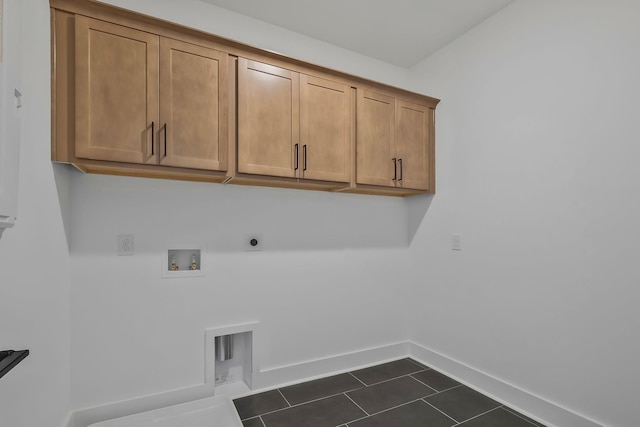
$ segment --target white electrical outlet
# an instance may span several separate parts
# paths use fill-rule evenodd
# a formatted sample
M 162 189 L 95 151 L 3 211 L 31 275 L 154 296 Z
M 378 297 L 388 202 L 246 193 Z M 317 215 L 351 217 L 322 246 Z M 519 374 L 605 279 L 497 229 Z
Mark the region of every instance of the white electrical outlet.
M 117 253 L 119 256 L 128 255 L 134 255 L 134 235 L 118 235 L 118 248 Z

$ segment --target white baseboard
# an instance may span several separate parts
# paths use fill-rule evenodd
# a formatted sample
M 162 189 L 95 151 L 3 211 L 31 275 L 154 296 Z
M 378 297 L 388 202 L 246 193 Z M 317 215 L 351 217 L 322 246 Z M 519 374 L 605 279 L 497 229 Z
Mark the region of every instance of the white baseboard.
M 410 357 L 449 376 L 466 385 L 550 427 L 601 427 L 601 425 L 579 414 L 476 369 L 416 343 L 406 341 L 283 366 L 263 369 L 252 375 L 253 388 L 250 393 L 254 393 L 337 374 L 406 357 Z M 97 422 L 178 404 L 215 395 L 214 384 L 208 383 L 187 388 L 72 412 L 67 427 L 86 427 Z
M 70 415 L 67 427 L 86 427 L 98 422 L 170 406 L 204 398 L 214 396 L 215 392 L 213 384 L 203 384 L 195 386 L 171 391 L 108 404 L 102 406 L 73 411 Z
M 345 372 L 360 368 L 374 365 L 383 362 L 407 357 L 409 344 L 407 341 L 332 356 L 288 365 L 261 370 L 258 374 L 253 376 L 254 391 L 277 388 L 282 386 Z
M 276 388 L 286 385 L 297 383 L 373 365 L 408 356 L 408 342 L 402 342 L 382 346 L 279 367 L 269 368 L 252 374 L 253 388 L 249 394 Z M 70 415 L 67 427 L 87 427 L 91 424 L 106 420 L 187 402 L 215 395 L 215 383 L 206 383 L 190 387 L 95 407 L 73 411 Z M 239 332 L 234 329 L 222 331 L 226 333 L 234 333 Z M 229 396 L 233 398 L 242 396 Z
M 409 356 L 422 363 L 439 371 L 513 409 L 549 427 L 602 427 L 600 424 L 583 416 L 499 379 L 416 343 L 409 342 Z

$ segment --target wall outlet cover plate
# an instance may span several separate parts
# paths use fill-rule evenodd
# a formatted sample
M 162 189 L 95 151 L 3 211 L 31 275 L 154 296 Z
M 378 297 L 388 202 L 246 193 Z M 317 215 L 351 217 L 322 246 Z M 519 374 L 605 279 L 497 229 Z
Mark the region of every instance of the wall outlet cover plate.
M 118 245 L 117 254 L 120 256 L 129 256 L 134 254 L 134 236 L 130 234 L 122 234 L 118 236 Z

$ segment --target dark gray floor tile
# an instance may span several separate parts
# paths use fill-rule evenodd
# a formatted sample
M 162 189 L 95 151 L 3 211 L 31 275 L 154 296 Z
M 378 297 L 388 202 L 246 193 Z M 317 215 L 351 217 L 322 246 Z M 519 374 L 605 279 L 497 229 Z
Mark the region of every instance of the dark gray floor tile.
M 277 390 L 274 390 L 233 400 L 239 415 L 242 420 L 280 409 L 285 408 L 289 406 L 281 395 Z
M 406 359 L 403 359 L 391 362 L 351 372 L 355 376 L 363 382 L 368 385 L 387 380 L 405 375 L 423 370 L 423 369 Z
M 461 384 L 460 383 L 432 369 L 421 372 L 412 375 L 413 377 L 438 391 L 442 391 L 458 385 Z
M 455 424 L 455 422 L 423 401 L 418 401 L 377 414 L 349 424 L 348 427 L 444 427 L 449 427 Z
M 461 386 L 442 392 L 424 399 L 433 405 L 437 408 L 453 418 L 461 422 L 487 411 L 500 406 L 500 404 L 489 398 L 465 386 Z
M 369 414 L 373 414 L 420 398 L 434 394 L 435 391 L 409 376 L 402 377 L 363 388 L 347 393 L 350 398 Z
M 244 427 L 264 427 L 263 423 L 259 417 L 255 417 L 257 418 L 252 418 L 244 421 L 242 422 L 243 426 Z
M 499 408 L 497 409 L 467 421 L 460 424 L 460 427 L 532 427 L 534 425 L 508 411 Z
M 326 398 L 262 416 L 263 421 L 267 427 L 332 427 L 349 422 L 367 415 L 343 394 L 340 395 Z
M 280 391 L 291 405 L 295 405 L 306 402 L 356 389 L 363 387 L 362 383 L 348 373 L 311 381 L 287 387 L 281 388 Z
M 409 358 L 405 359 L 419 366 L 420 368 L 425 369 L 430 369 L 429 367 L 411 358 Z
M 503 409 L 516 415 L 524 419 L 535 426 L 540 427 L 545 427 L 544 425 L 522 414 L 517 411 L 512 409 L 505 406 L 503 406 Z

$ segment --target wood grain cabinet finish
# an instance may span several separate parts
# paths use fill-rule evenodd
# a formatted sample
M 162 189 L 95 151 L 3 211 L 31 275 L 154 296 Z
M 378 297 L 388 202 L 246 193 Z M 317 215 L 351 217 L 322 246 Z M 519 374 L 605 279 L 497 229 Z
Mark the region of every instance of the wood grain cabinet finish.
M 52 161 L 70 163 L 84 172 L 268 186 L 398 196 L 435 192 L 434 110 L 440 100 L 301 61 L 92 0 L 49 0 L 51 7 L 52 73 Z
M 352 117 L 349 86 L 244 58 L 238 59 L 238 173 L 348 183 L 350 178 L 351 138 Z
M 226 62 L 228 55 L 222 52 L 167 38 L 160 38 L 160 127 L 158 137 L 160 164 L 170 166 L 223 171 L 227 169 L 228 126 Z
M 406 101 L 382 94 L 365 90 L 357 90 L 357 112 L 358 116 L 357 135 L 357 164 L 356 183 L 361 184 L 424 191 L 433 191 L 433 167 L 432 122 L 433 112 L 430 107 Z
M 79 15 L 76 19 L 75 57 L 76 61 L 76 115 L 75 154 L 78 158 L 142 164 L 158 164 L 177 167 L 211 170 L 226 170 L 227 162 L 226 54 L 218 51 Z
M 158 101 L 158 60 L 159 36 L 82 16 L 78 16 L 75 21 L 76 83 L 75 87 L 76 103 L 75 155 L 80 158 L 135 163 L 153 163 L 152 149 L 153 135 L 159 120 Z
M 352 123 L 351 94 L 351 87 L 346 85 L 328 80 L 302 74 L 301 78 L 300 139 L 301 148 L 299 154 L 302 166 L 300 176 L 306 179 L 341 182 L 349 182 L 351 169 Z
M 395 147 L 394 120 L 395 98 L 363 90 L 358 90 L 357 97 L 357 168 L 357 183 L 381 186 L 394 186 L 394 176 L 395 166 L 393 160 Z
M 299 74 L 286 69 L 255 61 L 239 58 L 238 63 L 238 172 L 252 174 L 292 178 L 296 176 L 299 163 L 295 155 L 299 148 Z
M 430 190 L 431 164 L 431 110 L 425 106 L 396 99 L 395 104 L 395 153 L 397 173 L 395 181 L 396 186 L 404 188 L 420 190 Z

